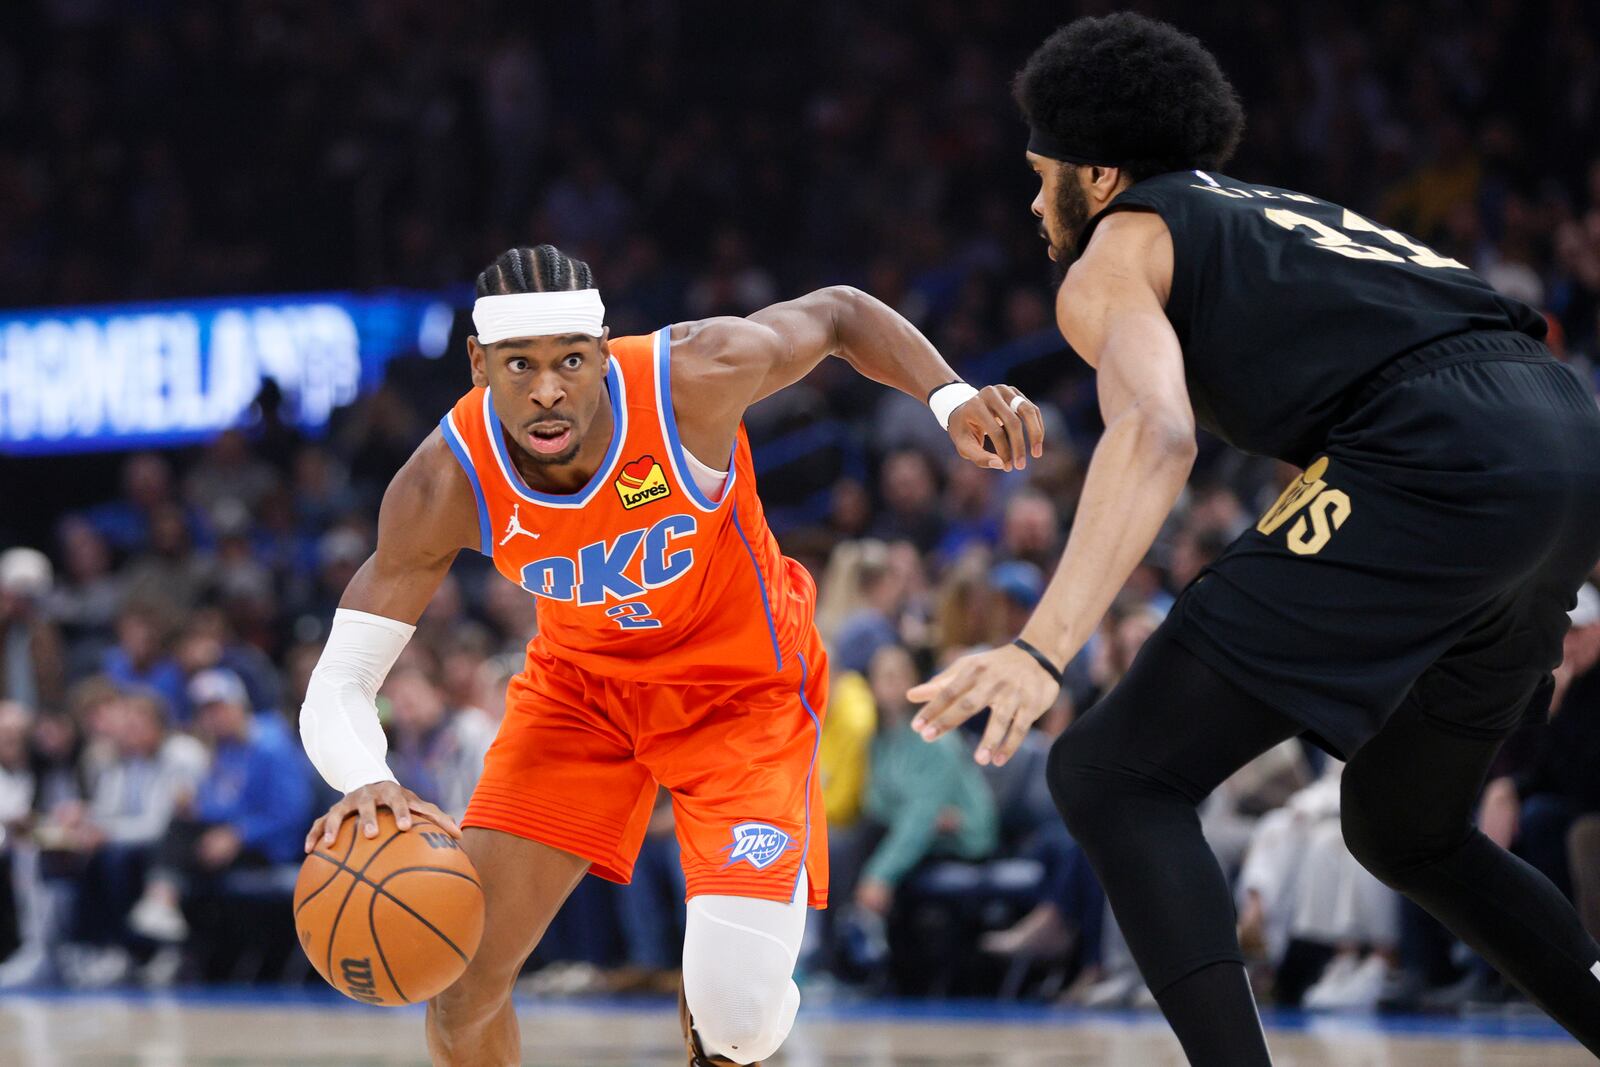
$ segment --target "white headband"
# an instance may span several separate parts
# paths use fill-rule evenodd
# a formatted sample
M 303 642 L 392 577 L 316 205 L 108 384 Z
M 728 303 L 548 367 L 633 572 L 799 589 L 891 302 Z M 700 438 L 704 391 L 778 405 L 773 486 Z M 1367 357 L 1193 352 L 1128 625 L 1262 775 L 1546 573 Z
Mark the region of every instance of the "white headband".
M 599 338 L 603 331 L 604 307 L 598 289 L 506 294 L 480 297 L 475 300 L 473 317 L 478 343 L 489 344 L 511 338 L 577 333 Z

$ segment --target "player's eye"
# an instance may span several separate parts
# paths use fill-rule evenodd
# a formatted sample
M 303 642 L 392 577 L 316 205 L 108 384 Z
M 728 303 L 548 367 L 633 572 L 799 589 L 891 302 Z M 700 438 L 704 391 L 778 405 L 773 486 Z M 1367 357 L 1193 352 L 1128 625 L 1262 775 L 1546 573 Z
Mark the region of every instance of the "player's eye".
M 565 357 L 562 364 L 566 369 L 575 370 L 582 366 L 584 357 L 578 353 L 571 353 Z
M 528 361 L 524 358 L 520 357 L 514 357 L 507 362 L 507 369 L 514 373 L 523 373 L 528 369 L 529 365 Z

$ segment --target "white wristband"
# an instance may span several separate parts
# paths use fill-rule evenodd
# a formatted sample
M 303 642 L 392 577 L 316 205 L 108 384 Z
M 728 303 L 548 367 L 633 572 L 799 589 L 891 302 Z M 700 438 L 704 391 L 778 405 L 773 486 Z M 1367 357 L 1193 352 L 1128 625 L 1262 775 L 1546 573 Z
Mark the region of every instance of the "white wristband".
M 349 609 L 336 610 L 329 636 L 309 683 L 299 722 L 303 745 L 313 765 L 330 785 L 344 794 L 374 782 L 397 780 L 385 763 L 387 743 L 374 702 L 379 688 L 414 631 L 415 627 L 386 617 Z
M 978 394 L 978 390 L 967 383 L 956 381 L 939 387 L 929 396 L 928 405 L 943 429 L 948 430 L 949 421 L 954 410 Z

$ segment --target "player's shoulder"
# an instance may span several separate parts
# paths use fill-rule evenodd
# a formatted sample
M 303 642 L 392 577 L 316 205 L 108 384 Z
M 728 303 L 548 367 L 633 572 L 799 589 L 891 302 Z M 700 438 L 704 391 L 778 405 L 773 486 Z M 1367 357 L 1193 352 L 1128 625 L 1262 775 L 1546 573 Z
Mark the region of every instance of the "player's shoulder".
M 1068 270 L 1063 290 L 1069 292 L 1096 288 L 1107 281 L 1146 277 L 1156 288 L 1164 290 L 1170 283 L 1174 253 L 1172 235 L 1167 221 L 1154 211 L 1118 208 L 1114 202 L 1112 209 L 1103 214 L 1085 243 L 1081 256 Z
M 722 372 L 754 364 L 764 366 L 783 350 L 784 340 L 770 327 L 752 319 L 733 316 L 716 316 L 703 319 L 676 323 L 669 328 L 672 372 L 675 387 L 680 382 L 703 381 Z
M 384 494 L 380 517 L 380 527 L 392 527 L 384 518 L 396 516 L 414 540 L 446 542 L 474 547 L 477 543 L 477 503 L 471 452 L 457 453 L 441 427 L 436 426 L 420 444 L 392 478 Z

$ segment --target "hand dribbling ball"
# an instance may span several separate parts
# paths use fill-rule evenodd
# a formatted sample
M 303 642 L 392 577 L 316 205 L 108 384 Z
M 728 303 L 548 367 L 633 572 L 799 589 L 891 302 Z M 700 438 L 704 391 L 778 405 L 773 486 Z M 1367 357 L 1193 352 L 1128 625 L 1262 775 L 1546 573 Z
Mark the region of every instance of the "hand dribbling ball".
M 457 840 L 415 812 L 411 829 L 400 831 L 390 810 L 378 809 L 378 836 L 369 838 L 359 832 L 357 817 L 345 818 L 332 845 L 317 847 L 304 861 L 294 892 L 294 921 L 301 945 L 316 970 L 341 993 L 369 1005 L 395 1006 L 426 1001 L 449 987 L 461 975 L 479 946 L 484 924 L 484 900 L 477 872 Z

